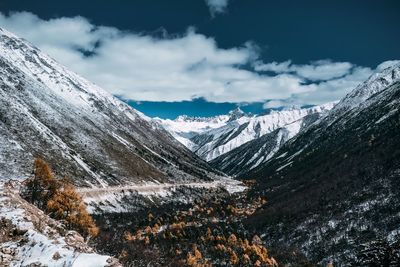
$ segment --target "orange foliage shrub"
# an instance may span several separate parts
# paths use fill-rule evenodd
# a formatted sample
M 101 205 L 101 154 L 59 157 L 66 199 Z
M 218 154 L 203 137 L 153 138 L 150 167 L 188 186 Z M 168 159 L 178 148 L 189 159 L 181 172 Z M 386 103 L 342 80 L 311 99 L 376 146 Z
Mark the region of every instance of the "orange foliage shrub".
M 55 192 L 53 196 L 48 200 L 47 205 L 47 210 L 56 218 L 64 221 L 67 227 L 71 229 L 76 229 L 85 235 L 92 236 L 96 236 L 100 230 L 96 226 L 92 218 L 87 211 L 86 206 L 83 201 L 80 195 L 76 191 L 75 187 L 65 179 L 62 179 L 59 183 L 59 188 Z
M 46 208 L 47 202 L 54 194 L 58 187 L 58 184 L 50 168 L 46 162 L 42 159 L 36 158 L 34 162 L 33 171 L 34 175 L 25 182 L 25 186 L 23 190 L 22 195 L 29 201 L 43 210 L 47 209 Z
M 21 193 L 28 200 L 32 203 L 48 213 L 53 217 L 64 221 L 67 228 L 77 230 L 83 234 L 89 236 L 96 236 L 99 230 L 94 223 L 92 218 L 87 211 L 84 203 L 81 197 L 77 192 L 74 186 L 65 178 L 61 180 L 57 180 L 48 164 L 43 159 L 35 158 L 33 166 L 33 176 L 26 181 Z
M 237 237 L 233 234 L 231 234 L 228 239 L 228 243 L 231 245 L 232 245 L 236 244 L 237 240 Z
M 235 252 L 233 251 L 232 250 L 230 260 L 230 264 L 235 265 L 237 265 L 239 263 L 239 259 Z
M 208 267 L 212 266 L 206 261 L 208 260 L 203 260 L 203 258 L 202 254 L 198 249 L 196 245 L 193 245 L 192 252 L 192 253 L 190 252 L 187 254 L 186 263 L 188 266 L 193 267 Z

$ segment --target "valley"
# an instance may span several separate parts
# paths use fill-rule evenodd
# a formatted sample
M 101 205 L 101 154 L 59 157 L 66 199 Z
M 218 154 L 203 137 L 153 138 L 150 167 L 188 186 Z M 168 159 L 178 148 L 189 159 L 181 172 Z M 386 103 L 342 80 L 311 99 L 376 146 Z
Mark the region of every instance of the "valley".
M 57 267 L 184 266 L 200 267 L 219 266 L 300 266 L 400 266 L 400 62 L 392 62 L 383 69 L 378 68 L 364 81 L 339 100 L 322 104 L 267 109 L 261 114 L 245 113 L 238 107 L 224 115 L 205 117 L 180 116 L 175 119 L 150 118 L 101 88 L 68 69 L 27 41 L 0 27 L 0 266 L 42 266 Z

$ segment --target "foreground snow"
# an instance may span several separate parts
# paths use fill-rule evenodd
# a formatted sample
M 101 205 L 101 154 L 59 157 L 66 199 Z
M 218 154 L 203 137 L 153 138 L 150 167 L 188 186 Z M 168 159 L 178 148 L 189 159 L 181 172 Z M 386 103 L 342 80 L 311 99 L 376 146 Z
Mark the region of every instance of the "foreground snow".
M 0 183 L 0 259 L 0 266 L 35 266 L 62 267 L 66 266 L 77 267 L 87 267 L 120 266 L 118 262 L 109 256 L 100 255 L 95 253 L 92 248 L 86 245 L 82 237 L 74 231 L 68 231 L 58 222 L 50 218 L 38 209 L 25 201 L 18 194 L 18 190 L 11 184 Z

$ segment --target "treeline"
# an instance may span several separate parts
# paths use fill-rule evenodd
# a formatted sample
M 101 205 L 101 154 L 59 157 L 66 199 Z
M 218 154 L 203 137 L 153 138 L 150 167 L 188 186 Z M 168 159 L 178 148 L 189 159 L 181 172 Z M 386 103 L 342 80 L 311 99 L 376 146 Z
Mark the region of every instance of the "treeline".
M 99 230 L 87 210 L 82 198 L 67 178 L 58 179 L 54 175 L 48 164 L 43 160 L 38 158 L 34 160 L 33 172 L 33 176 L 25 181 L 22 187 L 21 192 L 22 197 L 48 214 L 52 218 L 62 221 L 68 229 L 78 231 L 84 236 L 98 236 Z

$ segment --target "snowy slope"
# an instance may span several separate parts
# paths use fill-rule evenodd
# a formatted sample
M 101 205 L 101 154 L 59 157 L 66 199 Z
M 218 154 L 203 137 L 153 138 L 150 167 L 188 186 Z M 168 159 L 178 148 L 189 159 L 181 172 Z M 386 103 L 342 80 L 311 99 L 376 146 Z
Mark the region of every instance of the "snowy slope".
M 311 125 L 328 114 L 329 111 L 336 103 L 330 103 L 322 106 L 312 108 L 306 115 L 293 122 L 284 125 L 272 131 L 239 146 L 226 153 L 225 153 L 210 161 L 211 165 L 227 174 L 234 176 L 239 176 L 246 173 L 271 159 L 285 143 L 298 135 L 302 131 L 306 130 Z
M 387 88 L 387 87 L 400 79 L 400 63 L 399 63 L 385 69 L 381 72 L 373 74 L 365 81 L 358 86 L 342 99 L 335 108 L 332 113 L 333 114 L 341 111 L 355 108 L 362 104 L 369 98 Z
M 287 124 L 271 132 L 254 139 L 210 161 L 210 164 L 227 174 L 234 176 L 239 176 L 250 171 L 259 165 L 266 162 L 275 155 L 279 148 L 285 144 L 289 140 L 297 135 L 301 131 L 307 128 L 312 123 L 327 112 L 327 110 L 324 112 L 318 112 L 307 115 L 294 122 Z
M 339 129 L 346 128 L 346 124 L 353 119 L 361 115 L 367 109 L 371 106 L 386 101 L 386 96 L 399 88 L 394 85 L 400 82 L 400 65 L 399 63 L 385 69 L 381 72 L 374 74 L 354 89 L 342 99 L 324 116 L 311 126 L 305 134 L 309 134 L 311 133 L 315 136 L 321 136 L 329 129 L 331 134 L 335 134 L 330 128 L 334 126 Z M 304 150 L 315 143 L 316 137 L 303 140 L 302 148 L 294 154 L 287 153 L 284 155 L 278 155 L 279 161 L 290 161 L 302 153 L 298 152 Z M 376 111 L 382 113 L 382 117 L 376 123 L 378 124 L 384 120 L 396 115 L 399 109 L 393 101 L 385 107 L 390 111 Z
M 117 99 L 97 86 L 69 71 L 26 41 L 17 37 L 4 29 L 0 29 L 0 176 L 16 179 L 24 178 L 30 174 L 32 161 L 35 156 L 43 157 L 59 175 L 69 176 L 77 185 L 101 186 L 127 184 L 142 181 L 181 182 L 185 180 L 191 181 L 208 179 L 216 176 L 215 172 L 205 163 L 178 142 L 157 123 Z
M 213 160 L 248 142 L 252 141 L 283 127 L 287 126 L 288 135 L 285 139 L 293 137 L 298 131 L 300 127 L 294 127 L 299 120 L 307 115 L 323 112 L 332 108 L 335 103 L 328 103 L 328 104 L 309 108 L 295 109 L 279 111 L 272 111 L 269 115 L 254 116 L 246 115 L 238 109 L 228 115 L 219 116 L 211 118 L 179 118 L 173 121 L 169 120 L 160 120 L 164 127 L 181 142 L 198 155 L 207 161 Z
M 193 139 L 200 146 L 195 149 L 196 154 L 209 161 L 218 157 L 245 143 L 258 138 L 277 129 L 294 122 L 307 115 L 327 109 L 331 108 L 333 104 L 329 104 L 325 106 L 320 106 L 304 109 L 298 109 L 278 111 L 262 116 L 256 116 L 252 118 L 240 118 L 234 121 L 230 122 L 224 127 L 214 130 L 207 131 Z M 207 142 L 203 142 L 203 140 L 207 140 Z

